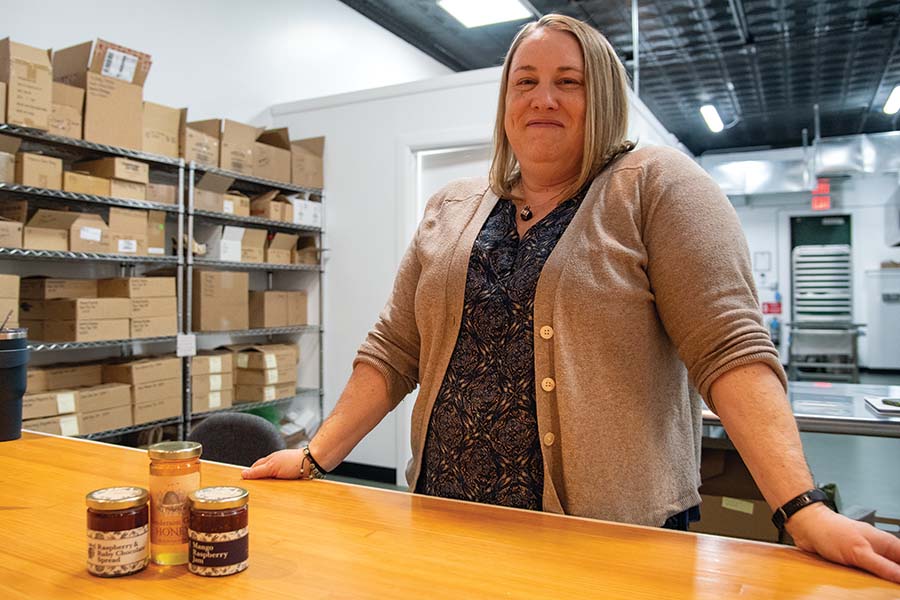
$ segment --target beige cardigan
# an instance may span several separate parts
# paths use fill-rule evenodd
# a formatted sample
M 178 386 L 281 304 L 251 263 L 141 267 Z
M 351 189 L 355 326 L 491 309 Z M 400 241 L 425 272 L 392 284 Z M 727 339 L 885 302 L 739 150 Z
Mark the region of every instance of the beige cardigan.
M 577 213 L 544 266 L 537 285 L 534 306 L 534 351 L 538 426 L 544 462 L 543 508 L 547 511 L 653 526 L 661 525 L 666 518 L 698 503 L 701 408 L 698 392 L 714 410 L 708 389 L 717 376 L 738 365 L 764 361 L 787 383 L 775 349 L 763 327 L 743 233 L 733 208 L 715 183 L 688 157 L 672 149 L 651 147 L 623 155 L 596 178 Z M 416 234 L 401 263 L 391 297 L 354 361 L 371 364 L 385 376 L 394 407 L 420 383 L 411 423 L 412 460 L 406 472 L 412 491 L 417 483 L 431 410 L 458 337 L 468 265 L 473 243 L 498 199 L 483 179 L 453 182 L 430 200 Z

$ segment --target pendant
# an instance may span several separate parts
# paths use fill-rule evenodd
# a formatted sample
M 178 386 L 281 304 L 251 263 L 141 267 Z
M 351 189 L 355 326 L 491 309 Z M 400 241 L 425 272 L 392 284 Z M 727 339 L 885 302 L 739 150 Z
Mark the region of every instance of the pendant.
M 522 208 L 519 214 L 522 221 L 529 221 L 533 217 L 533 213 L 528 205 L 527 205 Z

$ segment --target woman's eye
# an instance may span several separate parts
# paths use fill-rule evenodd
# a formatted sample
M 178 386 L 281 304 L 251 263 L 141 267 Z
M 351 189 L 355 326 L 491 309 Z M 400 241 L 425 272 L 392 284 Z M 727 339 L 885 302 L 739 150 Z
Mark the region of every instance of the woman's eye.
M 566 78 L 559 81 L 560 85 L 568 86 L 572 86 L 581 85 L 581 83 L 579 80 Z
M 533 85 L 536 83 L 535 80 L 531 79 L 521 79 L 516 82 L 516 85 L 521 86 Z

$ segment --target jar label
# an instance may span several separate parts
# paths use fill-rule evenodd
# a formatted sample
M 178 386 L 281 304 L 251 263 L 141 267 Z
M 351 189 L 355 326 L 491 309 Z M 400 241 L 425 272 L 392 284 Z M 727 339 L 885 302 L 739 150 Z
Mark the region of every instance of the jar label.
M 154 545 L 167 545 L 186 544 L 188 540 L 188 529 L 190 514 L 187 498 L 189 493 L 200 488 L 200 472 L 185 475 L 173 476 L 151 476 L 150 487 L 151 521 L 151 540 Z
M 228 575 L 242 571 L 248 567 L 248 527 L 237 531 L 218 533 L 206 533 L 190 530 L 189 560 L 188 567 L 191 572 L 202 575 L 211 576 L 217 576 Z
M 90 573 L 102 576 L 114 576 L 134 573 L 146 567 L 149 562 L 148 545 L 148 524 L 138 528 L 120 531 L 99 531 L 88 529 L 87 533 L 88 541 L 88 551 L 87 568 Z

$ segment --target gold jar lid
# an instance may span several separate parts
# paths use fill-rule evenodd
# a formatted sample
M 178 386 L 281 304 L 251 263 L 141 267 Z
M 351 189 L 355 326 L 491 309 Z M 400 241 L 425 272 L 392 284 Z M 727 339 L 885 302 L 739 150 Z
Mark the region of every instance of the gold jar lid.
M 179 442 L 163 442 L 151 445 L 148 449 L 150 459 L 173 460 L 183 460 L 202 456 L 202 444 L 195 442 Z
M 142 506 L 148 503 L 148 490 L 138 487 L 110 487 L 92 491 L 86 495 L 86 503 L 88 507 L 96 510 L 109 511 L 120 510 Z
M 243 488 L 230 486 L 215 486 L 202 488 L 191 492 L 188 497 L 192 508 L 204 510 L 221 510 L 241 507 L 247 504 L 249 500 L 249 492 Z

